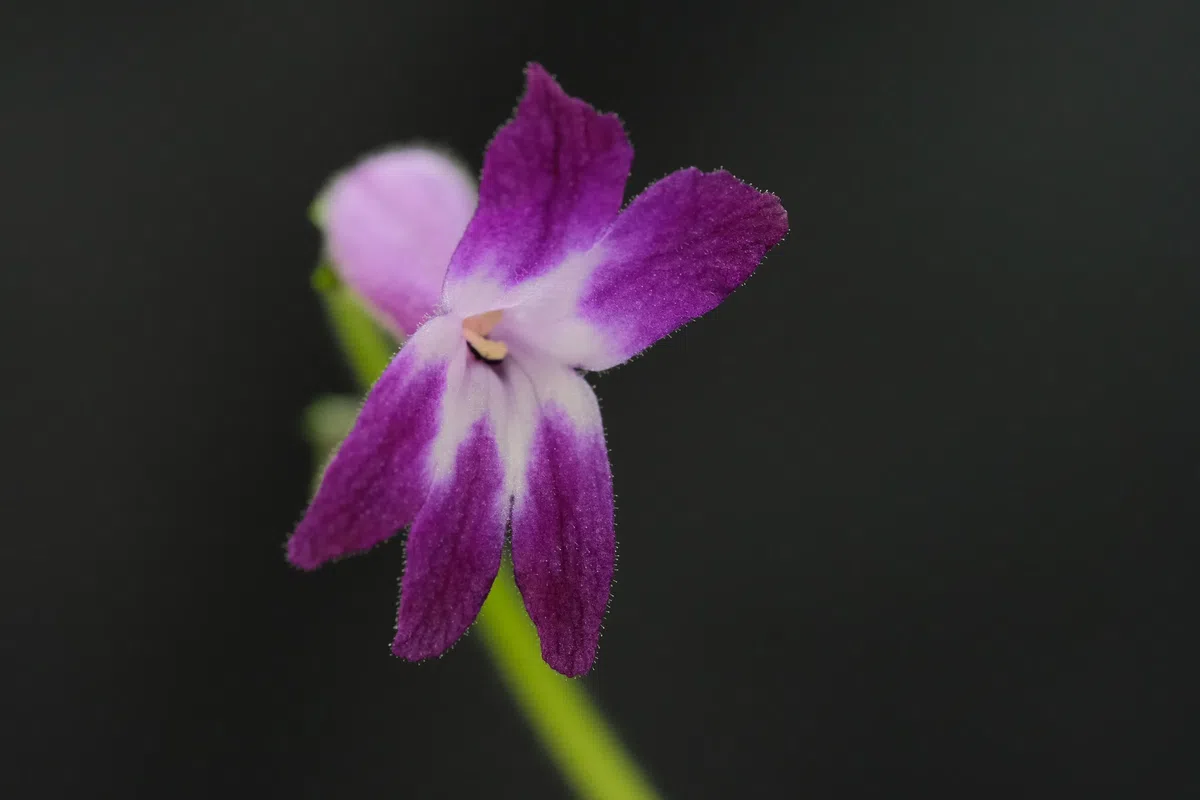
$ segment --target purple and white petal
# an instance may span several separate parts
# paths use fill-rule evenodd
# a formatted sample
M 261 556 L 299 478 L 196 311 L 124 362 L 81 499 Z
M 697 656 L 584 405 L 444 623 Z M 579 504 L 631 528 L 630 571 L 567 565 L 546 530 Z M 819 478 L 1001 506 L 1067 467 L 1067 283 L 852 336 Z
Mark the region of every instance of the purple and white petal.
M 393 653 L 411 661 L 440 655 L 459 638 L 476 618 L 499 568 L 509 510 L 501 445 L 508 429 L 504 388 L 495 370 L 471 356 L 461 337 L 461 322 L 450 318 L 458 328 L 458 349 L 447 372 L 447 385 L 438 432 L 430 453 L 432 481 L 428 497 L 409 533 Z
M 297 568 L 314 569 L 327 561 L 369 549 L 410 524 L 424 503 L 433 478 L 433 454 L 443 415 L 442 406 L 453 356 L 461 351 L 461 337 L 456 325 L 434 321 L 409 340 L 373 387 L 351 431 L 326 469 L 318 491 L 288 544 L 288 558 Z
M 604 332 L 609 351 L 582 364 L 590 369 L 605 369 L 629 359 L 667 334 L 716 307 L 752 274 L 768 250 L 781 241 L 788 229 L 787 215 L 777 196 L 751 187 L 724 170 L 708 173 L 692 168 L 680 170 L 655 183 L 631 203 L 597 247 L 599 260 L 579 304 L 580 315 Z
M 497 440 L 486 416 L 476 421 L 458 450 L 454 468 L 447 478 L 436 483 L 409 534 L 396 633 L 392 648 L 394 655 L 415 661 L 440 655 L 456 642 L 475 620 L 499 570 L 507 519 L 507 501 L 503 493 L 503 470 Z
M 623 362 L 674 330 L 715 307 L 748 278 L 770 248 L 780 241 L 787 230 L 787 216 L 776 196 L 759 191 L 723 171 L 708 173 L 686 168 L 654 184 L 630 204 L 596 246 L 586 253 L 572 255 L 560 267 L 521 286 L 521 304 L 507 311 L 496 335 L 565 364 L 589 370 L 603 370 Z
M 450 259 L 477 205 L 474 180 L 460 164 L 435 150 L 413 147 L 386 151 L 367 158 L 335 178 L 318 203 L 322 210 L 328 253 L 342 279 L 400 333 L 411 334 L 436 308 Z
M 512 555 L 516 580 L 541 641 L 543 659 L 554 669 L 570 677 L 585 674 L 593 663 L 612 581 L 615 553 L 612 481 L 598 404 L 590 386 L 574 371 L 549 362 L 513 354 L 514 365 L 533 387 L 536 405 L 528 443 L 510 465 L 522 470 L 523 479 L 516 485 L 512 516 Z M 516 449 L 518 435 L 510 439 Z
M 449 305 L 467 315 L 513 305 L 502 298 L 505 290 L 560 265 L 571 254 L 588 250 L 619 213 L 633 153 L 617 116 L 597 113 L 589 104 L 569 96 L 539 64 L 528 65 L 526 89 L 513 118 L 497 132 L 485 155 L 479 191 L 479 206 L 453 256 L 444 292 Z M 481 292 L 476 283 L 490 283 L 489 291 Z

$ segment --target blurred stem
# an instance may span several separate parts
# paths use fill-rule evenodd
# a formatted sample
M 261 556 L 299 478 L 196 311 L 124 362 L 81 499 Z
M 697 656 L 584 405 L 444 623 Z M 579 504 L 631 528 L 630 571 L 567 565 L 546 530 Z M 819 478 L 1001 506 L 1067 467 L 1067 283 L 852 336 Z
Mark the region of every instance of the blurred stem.
M 322 298 L 327 315 L 339 345 L 349 364 L 358 383 L 364 390 L 370 387 L 384 370 L 396 349 L 348 288 L 339 282 L 337 276 L 329 265 L 321 263 L 313 274 L 312 283 Z
M 526 613 L 506 559 L 479 616 L 476 629 L 501 678 L 535 734 L 566 781 L 578 796 L 598 800 L 653 798 L 659 797 L 581 684 L 559 675 L 542 662 L 537 634 Z M 359 385 L 364 391 L 374 384 L 388 364 L 396 348 L 347 288 L 340 284 L 330 268 L 323 264 L 314 275 L 314 286 L 321 295 L 329 320 Z

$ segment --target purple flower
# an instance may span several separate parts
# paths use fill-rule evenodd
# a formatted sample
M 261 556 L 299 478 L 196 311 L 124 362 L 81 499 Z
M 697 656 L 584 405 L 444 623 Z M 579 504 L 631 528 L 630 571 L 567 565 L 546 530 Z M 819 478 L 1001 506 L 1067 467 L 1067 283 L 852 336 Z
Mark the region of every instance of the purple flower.
M 498 571 L 506 530 L 511 524 L 511 553 L 517 582 L 551 668 L 570 676 L 585 674 L 593 663 L 614 565 L 613 494 L 598 400 L 578 371 L 615 367 L 718 304 L 744 281 L 787 230 L 787 215 L 776 196 L 758 191 L 723 171 L 680 170 L 658 181 L 621 211 L 633 151 L 618 119 L 565 94 L 543 67 L 532 63 L 515 117 L 499 130 L 487 150 L 476 202 L 472 184 L 459 167 L 434 153 L 416 148 L 370 158 L 335 181 L 324 202 L 329 252 L 344 280 L 401 331 L 413 334 L 369 393 L 352 432 L 341 446 L 287 548 L 290 562 L 304 569 L 372 547 L 409 525 L 394 654 L 413 661 L 440 655 L 473 623 Z

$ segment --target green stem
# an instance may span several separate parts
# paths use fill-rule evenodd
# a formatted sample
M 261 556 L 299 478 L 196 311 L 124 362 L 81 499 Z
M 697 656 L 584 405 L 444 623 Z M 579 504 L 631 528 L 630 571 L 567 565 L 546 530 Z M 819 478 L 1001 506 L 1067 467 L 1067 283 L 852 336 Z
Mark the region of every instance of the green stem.
M 581 797 L 596 800 L 634 800 L 657 798 L 656 792 L 581 684 L 559 675 L 542 662 L 537 634 L 527 615 L 506 560 L 481 611 L 476 629 L 506 687 L 567 784 Z M 395 349 L 351 293 L 323 265 L 314 276 L 314 285 L 322 296 L 330 322 L 360 387 L 367 390 L 384 371 Z
M 526 613 L 506 562 L 491 590 L 479 617 L 477 629 L 502 678 L 530 725 L 569 785 L 582 797 L 600 800 L 611 798 L 657 798 L 657 794 L 581 684 L 559 675 L 542 662 L 536 631 Z
M 322 262 L 314 273 L 312 283 L 322 298 L 326 312 L 341 350 L 347 359 L 357 382 L 364 391 L 372 386 L 387 366 L 396 348 L 347 287 L 339 282 L 331 267 Z

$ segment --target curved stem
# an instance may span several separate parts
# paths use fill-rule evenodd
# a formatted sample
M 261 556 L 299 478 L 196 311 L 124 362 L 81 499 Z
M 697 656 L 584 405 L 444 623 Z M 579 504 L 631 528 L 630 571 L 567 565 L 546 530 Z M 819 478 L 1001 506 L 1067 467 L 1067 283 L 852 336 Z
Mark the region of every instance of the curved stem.
M 658 798 L 656 792 L 581 684 L 559 675 L 542 662 L 537 634 L 525 611 L 506 560 L 479 615 L 476 630 L 503 681 L 533 731 L 568 784 L 578 796 L 595 800 Z M 394 351 L 389 340 L 349 292 L 323 264 L 313 277 L 334 332 L 360 387 L 366 391 L 383 372 Z

